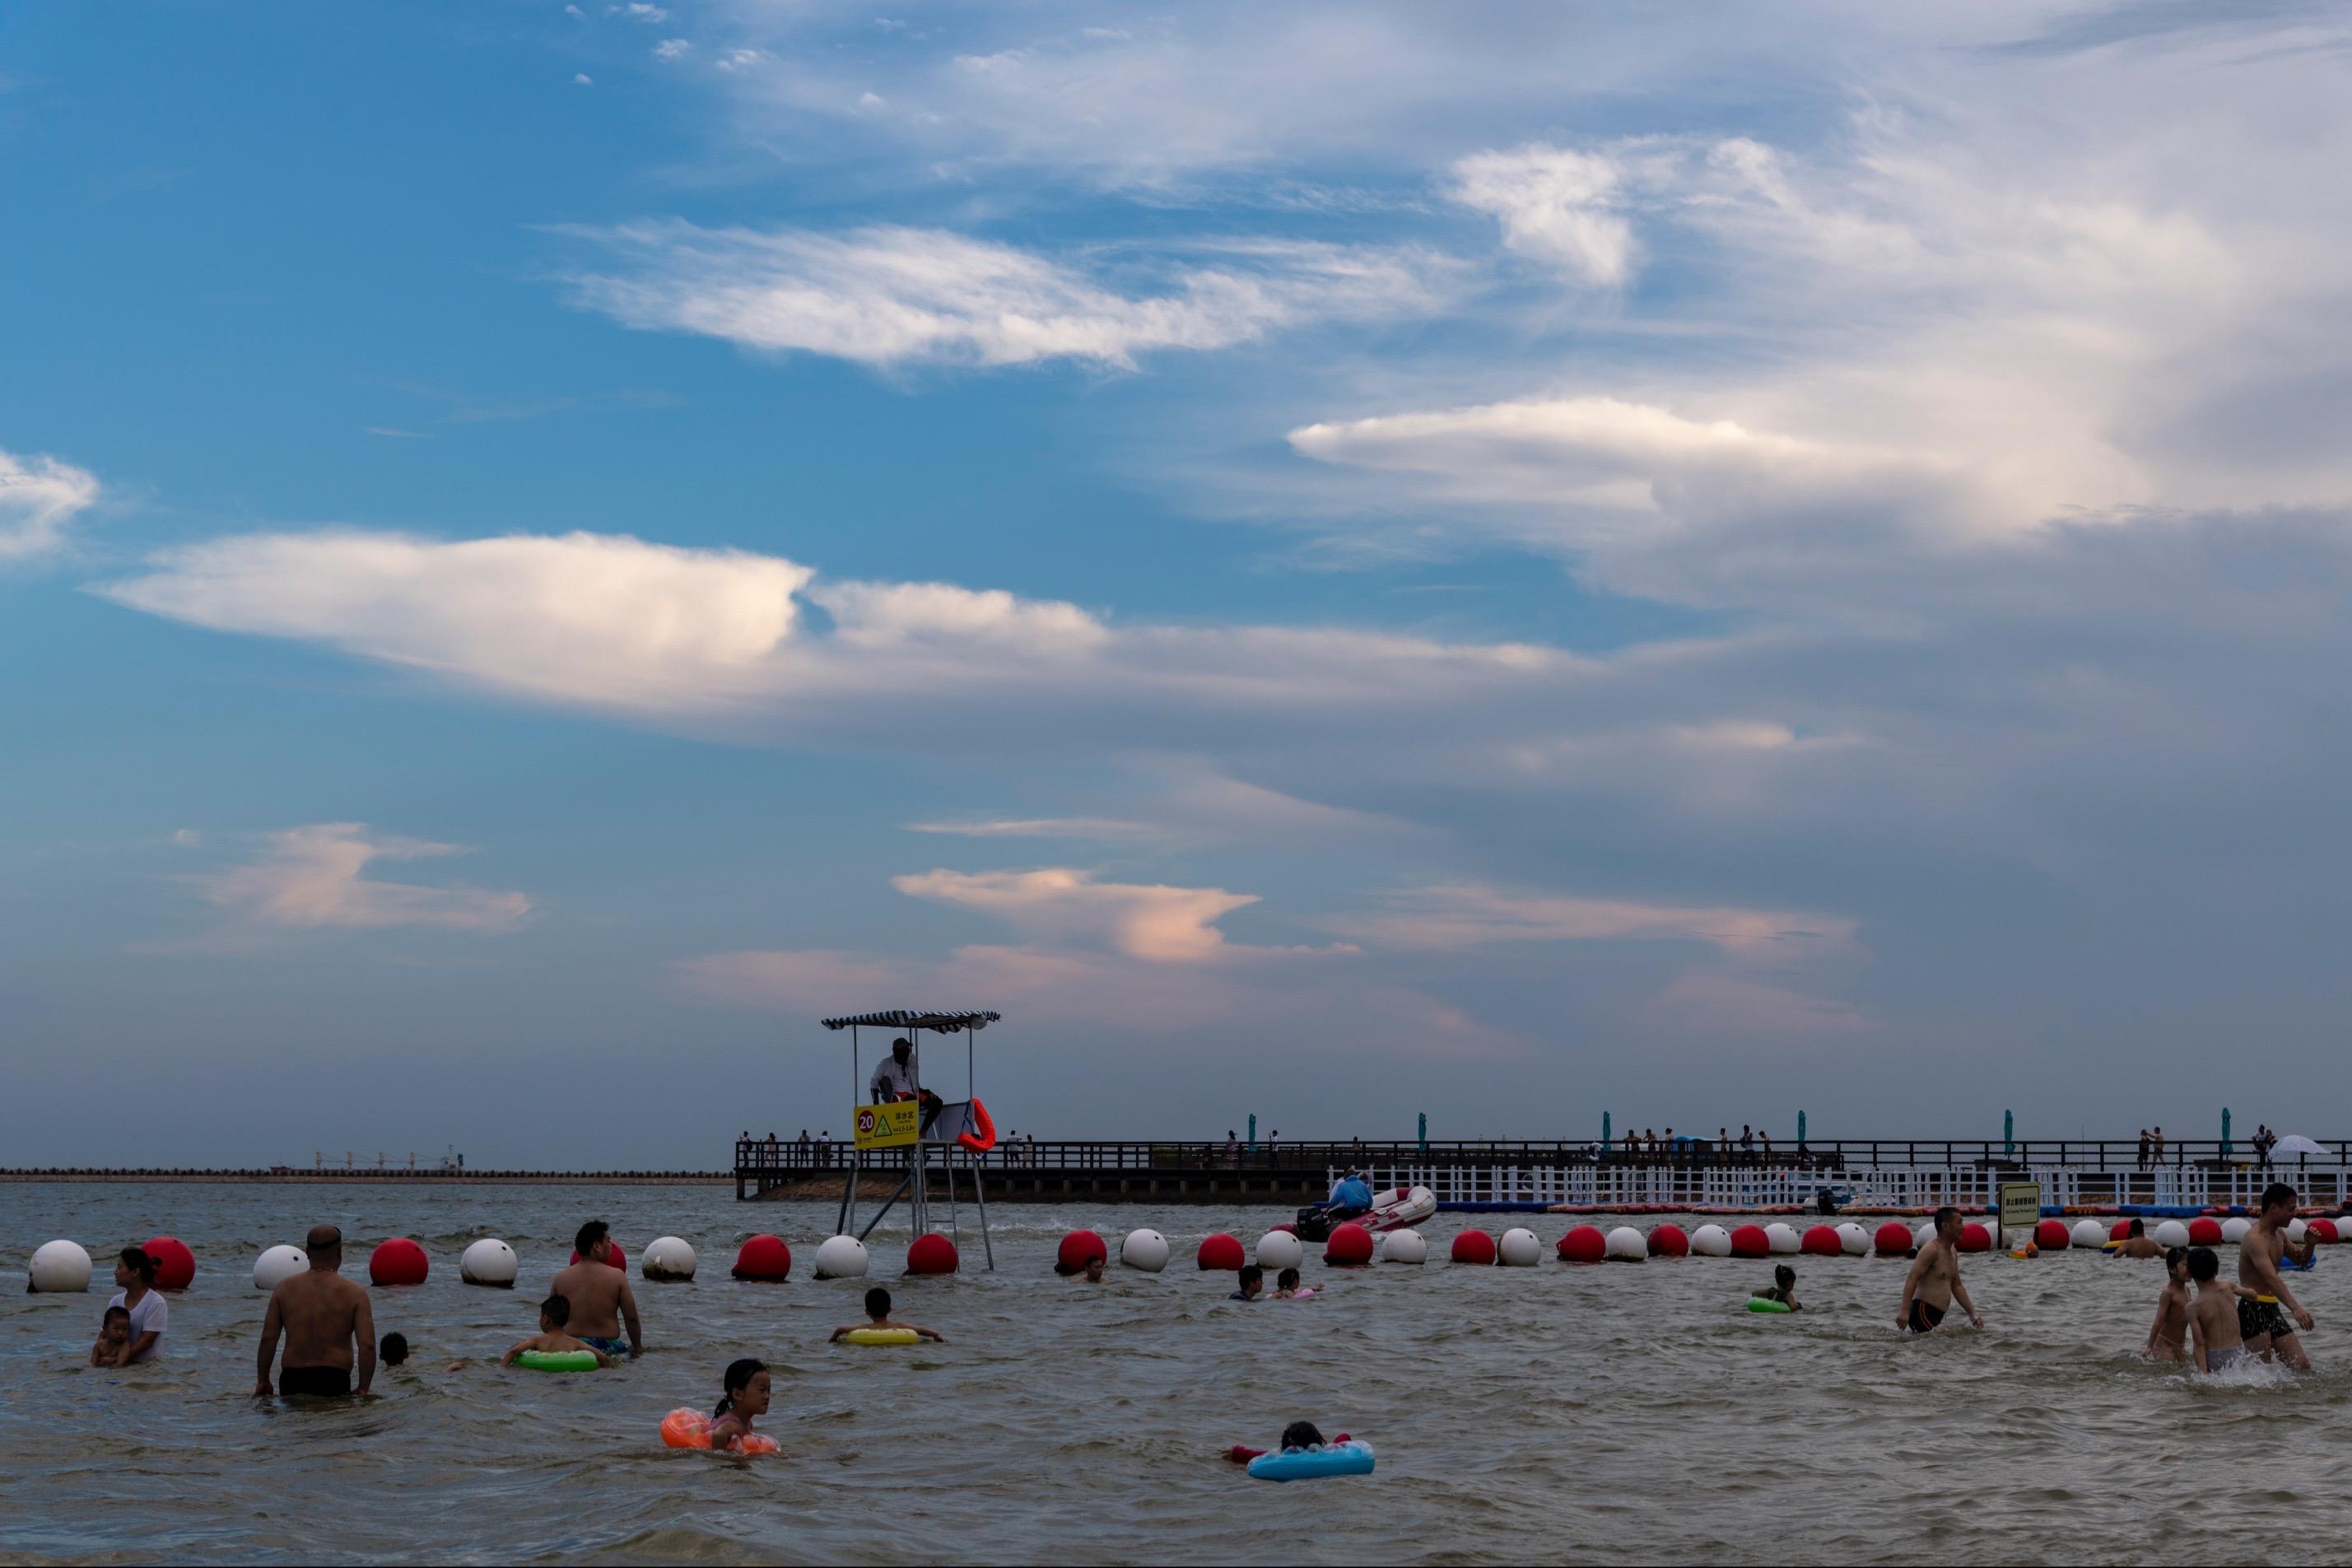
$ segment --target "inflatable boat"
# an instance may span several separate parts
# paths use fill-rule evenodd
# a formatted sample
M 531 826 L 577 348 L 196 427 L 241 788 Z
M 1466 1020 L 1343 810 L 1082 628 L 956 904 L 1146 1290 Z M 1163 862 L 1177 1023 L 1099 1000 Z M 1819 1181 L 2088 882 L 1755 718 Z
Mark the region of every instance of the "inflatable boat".
M 1299 1210 L 1293 1229 L 1303 1240 L 1316 1242 L 1326 1240 L 1333 1228 L 1350 1221 L 1375 1234 L 1418 1225 L 1436 1213 L 1437 1202 L 1432 1190 L 1424 1186 L 1384 1189 L 1376 1193 L 1372 1208 L 1358 1213 L 1318 1204 Z

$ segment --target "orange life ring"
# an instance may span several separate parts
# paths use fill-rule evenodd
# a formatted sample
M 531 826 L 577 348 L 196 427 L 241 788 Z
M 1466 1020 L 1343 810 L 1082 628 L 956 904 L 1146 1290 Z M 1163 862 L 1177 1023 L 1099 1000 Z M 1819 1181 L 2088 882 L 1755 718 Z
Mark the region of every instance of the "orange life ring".
M 971 1117 L 980 1129 L 978 1133 L 967 1132 L 960 1134 L 957 1141 L 961 1146 L 974 1153 L 986 1153 L 995 1146 L 998 1135 L 992 1121 L 983 1103 L 975 1097 L 970 1101 Z
M 660 1434 L 666 1446 L 676 1448 L 709 1448 L 711 1419 L 692 1409 L 679 1408 L 669 1412 L 661 1424 Z M 726 1450 L 752 1456 L 780 1453 L 780 1446 L 774 1438 L 761 1433 L 747 1433 L 734 1439 Z

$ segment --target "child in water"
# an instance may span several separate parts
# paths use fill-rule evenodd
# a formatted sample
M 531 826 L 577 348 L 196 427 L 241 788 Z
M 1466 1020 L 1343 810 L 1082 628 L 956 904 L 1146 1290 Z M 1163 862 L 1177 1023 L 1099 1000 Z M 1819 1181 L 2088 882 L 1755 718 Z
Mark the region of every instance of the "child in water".
M 115 1366 L 121 1362 L 121 1353 L 130 1339 L 130 1315 L 126 1307 L 110 1306 L 103 1312 L 100 1334 L 92 1346 L 89 1363 L 90 1366 Z
M 2174 1247 L 2164 1252 L 2168 1280 L 2159 1298 L 2156 1316 L 2140 1354 L 2146 1359 L 2173 1361 L 2188 1358 L 2187 1342 L 2192 1301 L 2188 1249 Z
M 897 1320 L 891 1316 L 893 1302 L 890 1293 L 885 1288 L 874 1287 L 866 1292 L 865 1306 L 868 1321 L 839 1327 L 831 1334 L 829 1343 L 839 1342 L 846 1333 L 867 1329 L 892 1329 L 910 1331 L 921 1337 L 936 1343 L 945 1343 L 943 1336 L 931 1329 Z
M 1780 1265 L 1775 1269 L 1775 1284 L 1769 1288 L 1752 1291 L 1751 1295 L 1757 1298 L 1784 1303 L 1792 1313 L 1802 1311 L 1801 1305 L 1792 1293 L 1797 1274 L 1791 1266 Z
M 2238 1297 L 2257 1294 L 2220 1280 L 2218 1258 L 2211 1249 L 2200 1246 L 2189 1249 L 2186 1270 L 2197 1285 L 2197 1295 L 2188 1307 L 2188 1324 L 2195 1333 L 2195 1363 L 2199 1372 L 2220 1373 L 2246 1358 L 2238 1313 Z
M 1105 1281 L 1107 1263 L 1103 1257 L 1090 1255 L 1086 1260 L 1082 1270 L 1084 1281 L 1089 1283 L 1099 1283 Z
M 723 1393 L 709 1429 L 709 1446 L 713 1450 L 739 1449 L 743 1439 L 753 1435 L 752 1420 L 769 1411 L 772 1380 L 763 1363 L 754 1358 L 741 1358 L 730 1364 L 722 1377 Z
M 1241 1268 L 1237 1276 L 1238 1289 L 1228 1300 L 1244 1301 L 1254 1301 L 1262 1298 L 1264 1291 L 1263 1268 L 1252 1262 Z
M 1300 1420 L 1292 1422 L 1285 1428 L 1280 1440 L 1280 1451 L 1286 1452 L 1313 1450 L 1328 1447 L 1318 1428 L 1311 1422 Z M 1226 1458 L 1235 1464 L 1245 1464 L 1267 1451 L 1242 1445 L 1235 1445 L 1226 1449 Z M 1349 1435 L 1342 1432 L 1333 1442 L 1348 1442 Z
M 561 1354 L 585 1351 L 594 1355 L 598 1367 L 609 1367 L 614 1364 L 610 1355 L 565 1333 L 571 1311 L 569 1298 L 560 1294 L 551 1294 L 540 1306 L 541 1333 L 513 1346 L 502 1359 L 501 1365 L 513 1366 L 523 1354 L 532 1352 Z
M 1299 1270 L 1295 1267 L 1283 1269 L 1277 1276 L 1276 1288 L 1271 1299 L 1279 1300 L 1311 1300 L 1316 1294 L 1314 1288 L 1301 1288 Z

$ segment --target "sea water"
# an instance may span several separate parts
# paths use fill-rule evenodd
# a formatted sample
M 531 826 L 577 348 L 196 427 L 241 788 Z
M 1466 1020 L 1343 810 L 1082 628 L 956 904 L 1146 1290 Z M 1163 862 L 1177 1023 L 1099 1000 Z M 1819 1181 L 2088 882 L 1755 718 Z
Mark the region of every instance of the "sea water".
M 0 1185 L 0 1262 L 16 1281 L 41 1241 L 69 1236 L 100 1260 L 87 1295 L 0 1294 L 0 1562 L 1216 1563 L 2336 1562 L 2352 1528 L 2352 1247 L 2292 1282 L 2318 1320 L 2308 1377 L 2266 1368 L 2216 1380 L 2137 1361 L 2162 1281 L 2161 1266 L 2080 1253 L 1964 1260 L 1987 1328 L 1908 1339 L 1894 1328 L 1901 1260 L 1796 1258 L 1801 1316 L 1751 1316 L 1743 1305 L 1771 1263 L 1702 1259 L 1570 1268 L 1551 1259 L 1564 1217 L 1438 1217 L 1427 1266 L 1326 1270 L 1309 1248 L 1310 1302 L 1231 1303 L 1232 1276 L 1198 1272 L 1192 1249 L 1213 1228 L 1253 1241 L 1282 1211 L 1150 1205 L 997 1206 L 992 1274 L 967 1201 L 960 1276 L 902 1281 L 905 1229 L 876 1231 L 872 1280 L 818 1282 L 806 1273 L 832 1204 L 740 1204 L 722 1186 L 68 1185 Z M 378 1239 L 413 1235 L 433 1257 L 426 1285 L 373 1291 L 377 1330 L 408 1336 L 411 1364 L 378 1374 L 375 1401 L 298 1407 L 250 1397 L 263 1298 L 248 1279 L 256 1255 L 322 1220 L 343 1228 L 353 1278 Z M 561 1377 L 500 1369 L 584 1218 L 606 1219 L 634 1256 L 657 1234 L 684 1236 L 701 1254 L 692 1283 L 637 1283 L 648 1352 L 614 1371 Z M 168 1358 L 123 1372 L 88 1368 L 114 1249 L 164 1232 L 199 1256 L 194 1287 L 173 1298 Z M 665 1450 L 656 1427 L 669 1408 L 715 1405 L 725 1364 L 748 1354 L 771 1365 L 779 1459 Z M 1276 1487 L 1247 1479 L 1222 1450 L 1270 1445 L 1297 1418 L 1370 1439 L 1380 1456 L 1374 1477 Z M 1117 1269 L 1097 1287 L 1052 1274 L 1059 1236 L 1083 1225 L 1108 1239 L 1150 1225 L 1175 1246 L 1164 1275 Z M 874 1282 L 949 1343 L 909 1350 L 828 1346 Z M 1445 1242 L 1461 1224 L 1531 1224 L 1547 1245 L 1538 1269 L 1451 1267 Z M 739 1284 L 727 1272 L 740 1240 L 760 1229 L 783 1235 L 796 1254 L 790 1283 Z M 488 1234 L 511 1241 L 524 1266 L 512 1291 L 462 1285 L 457 1255 Z

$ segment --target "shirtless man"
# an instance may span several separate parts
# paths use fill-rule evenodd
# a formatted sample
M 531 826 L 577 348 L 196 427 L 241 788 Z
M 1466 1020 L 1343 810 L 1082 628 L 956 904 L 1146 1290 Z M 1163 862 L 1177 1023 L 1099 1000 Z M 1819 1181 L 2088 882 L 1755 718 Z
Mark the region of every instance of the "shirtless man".
M 2241 1332 L 2246 1349 L 2266 1362 L 2276 1356 L 2296 1371 L 2309 1370 L 2309 1363 L 2299 1343 L 2298 1330 L 2313 1330 L 2315 1321 L 2284 1284 L 2278 1261 L 2290 1247 L 2284 1232 L 2294 1218 L 2296 1190 L 2285 1183 L 2272 1183 L 2263 1192 L 2259 1218 L 2240 1243 L 2239 1283 L 2253 1299 L 2241 1298 L 2237 1304 Z M 2307 1258 L 2307 1250 L 2296 1249 Z
M 2130 1259 L 2152 1259 L 2168 1256 L 2165 1249 L 2146 1236 L 2144 1221 L 2136 1218 L 2129 1221 L 2126 1237 L 2117 1249 L 2119 1255 Z
M 1946 1205 L 1935 1211 L 1935 1236 L 1921 1249 L 1906 1274 L 1897 1313 L 1897 1326 L 1907 1332 L 1925 1333 L 1939 1326 L 1956 1297 L 1974 1326 L 1981 1330 L 1984 1323 L 1959 1278 L 1958 1258 L 1962 1224 L 1957 1208 Z
M 589 1221 L 579 1228 L 574 1241 L 580 1260 L 557 1273 L 550 1293 L 566 1298 L 572 1305 L 567 1328 L 570 1334 L 611 1357 L 642 1354 L 642 1333 L 636 1304 L 625 1270 L 617 1260 L 604 1221 Z M 619 1337 L 625 1322 L 626 1339 Z
M 275 1288 L 266 1311 L 257 1359 L 256 1398 L 272 1395 L 271 1368 L 282 1333 L 286 1354 L 275 1392 L 281 1396 L 302 1395 L 341 1396 L 352 1394 L 351 1376 L 356 1359 L 359 1396 L 369 1396 L 378 1356 L 371 1305 L 364 1289 L 340 1275 L 342 1239 L 337 1227 L 314 1226 L 305 1238 L 310 1270 L 290 1275 Z

